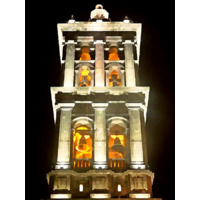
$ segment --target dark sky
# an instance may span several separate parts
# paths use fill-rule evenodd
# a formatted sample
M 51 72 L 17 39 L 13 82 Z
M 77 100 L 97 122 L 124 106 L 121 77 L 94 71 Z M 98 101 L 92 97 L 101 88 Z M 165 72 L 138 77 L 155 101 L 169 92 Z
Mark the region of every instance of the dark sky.
M 54 128 L 53 113 L 50 92 L 50 86 L 59 86 L 60 82 L 60 66 L 57 31 L 57 23 L 65 23 L 73 13 L 77 21 L 88 21 L 91 11 L 95 9 L 96 4 L 101 4 L 107 10 L 112 21 L 122 21 L 125 15 L 126 15 L 136 23 L 142 23 L 142 33 L 140 59 L 140 78 L 141 86 L 150 86 L 150 96 L 147 117 L 146 130 L 148 155 L 150 170 L 155 173 L 155 178 L 153 186 L 154 197 L 160 197 L 164 200 L 173 200 L 175 195 L 175 61 L 174 38 L 175 28 L 174 21 L 175 17 L 174 10 L 174 2 L 158 1 L 101 1 L 96 2 L 84 1 L 41 1 L 37 3 L 35 1 L 26 6 L 26 176 L 27 198 L 31 196 L 35 199 L 48 198 L 48 188 L 46 179 L 46 175 L 51 169 L 51 159 L 53 152 L 53 140 Z M 29 186 L 33 189 L 28 190 Z

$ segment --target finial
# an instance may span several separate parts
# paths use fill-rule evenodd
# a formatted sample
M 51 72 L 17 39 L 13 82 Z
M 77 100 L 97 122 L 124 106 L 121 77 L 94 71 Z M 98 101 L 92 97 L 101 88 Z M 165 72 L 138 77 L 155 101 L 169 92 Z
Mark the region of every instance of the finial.
M 103 6 L 101 4 L 97 4 L 99 5 L 96 5 L 96 9 L 103 9 Z
M 125 23 L 129 23 L 130 21 L 128 17 L 126 16 L 125 15 L 124 22 Z
M 71 15 L 71 19 L 67 22 L 71 23 L 74 23 L 75 22 L 74 15 Z

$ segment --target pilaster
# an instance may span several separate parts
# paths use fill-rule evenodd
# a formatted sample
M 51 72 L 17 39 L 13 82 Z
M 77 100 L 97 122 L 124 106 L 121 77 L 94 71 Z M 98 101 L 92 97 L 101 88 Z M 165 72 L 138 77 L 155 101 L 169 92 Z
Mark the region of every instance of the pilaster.
M 103 168 L 101 169 L 105 169 L 108 167 L 107 160 L 107 150 L 106 152 L 107 143 L 106 138 L 107 140 L 106 133 L 106 112 L 105 112 L 108 105 L 108 103 L 93 103 L 92 105 L 94 108 L 95 112 L 95 116 L 94 129 L 95 129 L 94 134 L 94 163 L 93 168 L 98 169 Z
M 127 40 L 123 43 L 124 45 L 125 61 L 126 77 L 126 86 L 128 87 L 133 86 L 131 87 L 136 87 L 136 83 L 135 68 L 134 64 L 133 47 L 133 42 L 129 41 L 131 40 Z
M 57 164 L 55 168 L 58 169 L 62 169 L 60 168 L 66 169 L 70 168 L 70 161 L 71 143 L 71 122 L 72 108 L 73 108 L 75 104 L 71 103 L 73 104 L 69 104 L 68 107 L 61 107 L 60 110 L 60 123 L 59 134 L 58 145 Z
M 95 69 L 95 86 L 98 87 L 103 87 L 105 86 L 104 79 L 105 81 L 104 62 L 104 42 L 102 40 L 98 40 L 94 43 L 96 46 L 96 52 Z
M 126 104 L 126 105 L 128 108 L 129 117 L 130 127 L 130 148 L 131 162 L 131 166 L 129 166 L 133 169 L 139 169 L 137 168 L 145 169 L 144 161 L 143 148 L 142 135 L 141 122 L 141 118 L 140 107 L 134 107 L 134 104 Z
M 67 44 L 66 57 L 65 63 L 64 78 L 64 87 L 73 87 L 74 79 L 74 68 L 75 52 L 75 44 L 76 44 L 73 40 L 69 40 L 66 44 Z

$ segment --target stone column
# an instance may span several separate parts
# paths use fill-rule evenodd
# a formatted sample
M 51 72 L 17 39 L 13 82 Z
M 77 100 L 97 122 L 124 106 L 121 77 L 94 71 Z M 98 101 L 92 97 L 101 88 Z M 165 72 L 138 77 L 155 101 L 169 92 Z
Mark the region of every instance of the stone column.
M 56 169 L 60 169 L 62 167 L 63 169 L 67 169 L 70 168 L 70 161 L 71 143 L 71 120 L 72 108 L 73 108 L 75 104 L 71 103 L 66 107 L 61 107 L 60 118 L 59 138 L 58 141 L 58 147 L 57 162 Z
M 94 161 L 93 168 L 98 169 L 100 168 L 105 169 L 108 167 L 107 162 L 107 151 L 106 149 L 107 145 L 106 122 L 106 112 L 105 112 L 108 105 L 108 103 L 93 103 L 92 106 L 93 106 L 95 111 L 94 134 Z
M 96 46 L 96 52 L 95 69 L 95 86 L 98 87 L 103 87 L 105 86 L 104 79 L 105 81 L 104 75 L 105 77 L 104 68 L 104 42 L 102 40 L 98 40 L 94 43 Z
M 73 87 L 74 79 L 74 68 L 75 52 L 75 44 L 76 44 L 73 40 L 69 40 L 66 44 L 67 44 L 66 57 L 65 63 L 64 78 L 64 87 Z
M 144 169 L 145 167 L 144 163 L 143 148 L 142 138 L 141 121 L 140 112 L 140 108 L 134 107 L 129 104 L 125 104 L 128 108 L 129 114 L 130 132 L 130 148 L 131 162 L 131 166 L 129 166 L 133 169 L 137 169 L 139 168 Z
M 128 87 L 132 87 L 130 86 L 134 87 L 136 86 L 136 82 L 135 69 L 134 63 L 133 46 L 133 42 L 130 41 L 132 40 L 127 40 L 122 44 L 124 44 L 125 60 L 126 79 L 126 86 Z

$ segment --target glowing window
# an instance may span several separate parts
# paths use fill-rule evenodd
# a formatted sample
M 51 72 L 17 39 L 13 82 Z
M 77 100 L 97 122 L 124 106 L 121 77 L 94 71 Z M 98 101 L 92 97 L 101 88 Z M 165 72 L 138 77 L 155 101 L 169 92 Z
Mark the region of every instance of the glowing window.
M 83 184 L 80 184 L 79 187 L 79 192 L 83 192 Z
M 80 70 L 79 80 L 79 84 L 78 85 L 82 87 L 91 86 L 91 75 L 89 67 L 85 66 L 83 66 Z
M 121 186 L 122 185 L 118 184 L 118 192 L 121 192 Z
M 121 79 L 118 72 L 115 70 L 114 70 L 110 73 L 109 80 L 109 86 L 114 86 L 112 87 L 117 86 L 121 86 Z
M 118 125 L 116 125 L 112 127 L 111 126 L 110 131 L 111 133 L 109 137 L 108 147 L 110 148 L 108 150 L 109 154 L 109 158 L 114 159 L 118 158 L 121 159 L 125 158 L 126 157 L 125 152 L 125 137 L 123 133 L 124 133 L 125 129 L 122 127 Z M 120 163 L 117 163 L 113 165 L 117 165 L 115 166 L 120 167 Z
M 90 131 L 89 127 L 85 126 L 80 126 L 76 128 L 73 134 L 73 158 L 79 159 L 84 158 L 92 158 L 92 140 L 89 131 Z M 83 167 L 83 163 L 81 160 L 81 163 L 78 162 L 78 167 Z

